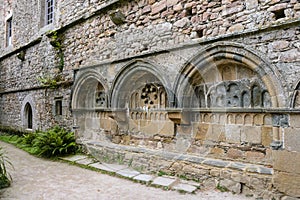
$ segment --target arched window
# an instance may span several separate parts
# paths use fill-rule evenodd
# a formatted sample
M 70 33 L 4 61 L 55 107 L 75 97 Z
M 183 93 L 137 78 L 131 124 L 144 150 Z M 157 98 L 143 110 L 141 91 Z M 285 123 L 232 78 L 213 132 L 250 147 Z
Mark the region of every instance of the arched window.
M 25 124 L 27 129 L 32 129 L 33 127 L 33 117 L 32 108 L 30 104 L 28 103 L 26 103 L 25 108 L 25 120 L 26 124 Z

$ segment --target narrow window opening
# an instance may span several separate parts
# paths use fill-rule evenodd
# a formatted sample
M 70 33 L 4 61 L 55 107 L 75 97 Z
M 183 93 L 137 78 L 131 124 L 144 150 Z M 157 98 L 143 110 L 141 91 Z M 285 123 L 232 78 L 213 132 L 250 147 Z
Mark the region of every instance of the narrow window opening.
M 54 19 L 54 0 L 46 0 L 45 3 L 45 20 L 46 18 L 45 23 L 47 25 L 53 23 Z
M 55 103 L 55 114 L 58 115 L 62 115 L 62 100 L 56 100 Z
M 6 38 L 6 42 L 7 46 L 13 45 L 12 44 L 12 18 L 11 18 L 7 20 L 7 25 Z
M 277 20 L 283 18 L 285 18 L 286 17 L 284 11 L 284 9 L 280 9 L 280 10 L 273 11 L 274 15 L 275 15 L 275 19 Z
M 197 35 L 198 38 L 202 38 L 204 36 L 203 33 L 203 29 L 199 30 L 196 31 Z
M 33 117 L 32 108 L 30 104 L 28 102 L 25 107 L 25 113 L 26 121 L 27 125 L 26 123 L 26 128 L 31 129 L 33 128 Z

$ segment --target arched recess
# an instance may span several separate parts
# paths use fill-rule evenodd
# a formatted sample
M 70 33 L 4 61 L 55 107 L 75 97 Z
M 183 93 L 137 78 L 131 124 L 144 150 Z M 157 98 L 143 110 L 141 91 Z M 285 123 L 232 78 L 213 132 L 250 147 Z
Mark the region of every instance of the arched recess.
M 33 114 L 31 105 L 28 103 L 25 105 L 25 118 L 26 126 L 24 126 L 28 129 L 32 129 L 33 127 Z
M 166 108 L 170 107 L 173 103 L 174 96 L 170 89 L 170 81 L 168 81 L 167 76 L 155 65 L 142 60 L 134 60 L 123 67 L 117 75 L 113 83 L 110 99 L 111 99 L 111 107 L 113 112 L 112 115 L 118 124 L 118 132 L 123 133 L 129 133 L 134 138 L 146 138 L 153 141 L 155 135 L 165 136 L 170 137 L 174 135 L 174 124 L 168 117 L 168 113 Z M 138 142 L 144 142 L 140 141 L 135 141 Z
M 176 95 L 177 103 L 178 107 L 255 107 L 286 107 L 285 93 L 281 83 L 279 74 L 274 67 L 256 53 L 237 43 L 225 42 L 219 42 L 208 46 L 198 53 L 190 60 L 186 64 L 182 69 L 177 77 L 174 90 Z
M 293 108 L 300 109 L 300 82 L 299 80 L 294 89 L 294 91 L 292 97 L 290 101 L 290 108 Z
M 31 95 L 27 95 L 24 99 L 22 103 L 21 113 L 22 125 L 24 129 L 27 129 L 34 130 L 37 128 L 36 119 L 36 113 L 33 99 Z
M 103 108 L 107 108 L 108 106 L 109 99 L 108 98 L 108 87 L 105 79 L 101 74 L 94 70 L 88 70 L 84 72 L 77 72 L 80 73 L 75 79 L 75 83 L 73 88 L 72 101 L 72 109 L 88 109 Z
M 117 75 L 113 83 L 110 97 L 111 101 L 111 107 L 117 109 L 128 108 L 133 105 L 136 107 L 142 107 L 146 105 L 139 105 L 132 103 L 133 98 L 137 97 L 146 98 L 152 94 L 148 94 L 148 96 L 143 96 L 141 93 L 140 95 L 138 90 L 141 89 L 141 91 L 146 90 L 149 88 L 149 92 L 153 90 L 160 92 L 162 88 L 164 89 L 166 94 L 166 98 L 163 97 L 161 93 L 157 94 L 159 99 L 162 101 L 165 100 L 165 107 L 170 107 L 173 103 L 174 95 L 169 88 L 171 88 L 170 83 L 160 70 L 153 64 L 147 61 L 139 60 L 134 60 L 123 67 Z

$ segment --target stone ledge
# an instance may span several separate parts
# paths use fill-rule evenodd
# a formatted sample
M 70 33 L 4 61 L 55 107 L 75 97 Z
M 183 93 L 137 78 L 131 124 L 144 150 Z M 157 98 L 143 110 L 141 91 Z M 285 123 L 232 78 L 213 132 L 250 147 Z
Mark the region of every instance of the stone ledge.
M 168 152 L 159 150 L 149 149 L 141 147 L 127 146 L 110 143 L 106 142 L 86 141 L 82 143 L 84 143 L 88 146 L 89 145 L 102 148 L 109 149 L 115 151 L 119 151 L 135 153 L 142 153 L 151 156 L 151 155 L 160 157 L 163 159 L 173 161 L 171 160 L 186 161 L 198 164 L 202 164 L 213 167 L 224 168 L 229 168 L 235 170 L 253 173 L 265 175 L 273 175 L 273 168 L 268 168 L 262 165 L 257 165 L 248 163 L 244 163 L 231 161 L 224 161 L 224 160 L 208 158 L 173 152 Z

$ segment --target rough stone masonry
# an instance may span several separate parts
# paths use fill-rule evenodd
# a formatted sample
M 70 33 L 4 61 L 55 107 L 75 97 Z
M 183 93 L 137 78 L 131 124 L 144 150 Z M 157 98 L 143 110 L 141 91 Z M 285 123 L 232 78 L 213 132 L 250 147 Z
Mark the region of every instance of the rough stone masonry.
M 300 197 L 300 83 L 299 69 L 300 65 L 300 2 L 296 0 L 202 0 L 198 1 L 186 0 L 84 0 L 70 1 L 40 0 L 36 3 L 12 0 L 2 0 L 0 8 L 0 124 L 2 129 L 10 128 L 25 131 L 48 128 L 58 124 L 76 132 L 78 142 L 86 146 L 87 150 L 100 160 L 126 163 L 142 171 L 161 171 L 199 181 L 204 184 L 216 184 L 237 193 L 243 193 L 266 199 L 295 199 Z

